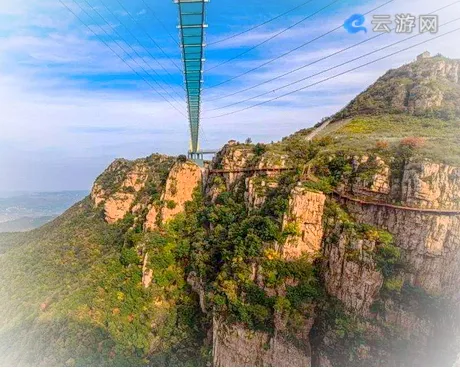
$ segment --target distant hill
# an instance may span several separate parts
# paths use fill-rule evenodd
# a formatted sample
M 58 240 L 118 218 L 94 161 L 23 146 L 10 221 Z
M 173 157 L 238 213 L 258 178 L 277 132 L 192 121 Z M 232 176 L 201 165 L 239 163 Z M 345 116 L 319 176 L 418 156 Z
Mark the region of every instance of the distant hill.
M 60 192 L 42 192 L 20 193 L 1 193 L 0 195 L 0 233 L 2 228 L 8 229 L 10 225 L 18 229 L 12 231 L 20 231 L 31 230 L 30 225 L 34 225 L 35 220 L 36 227 L 41 225 L 52 217 L 58 216 L 74 204 L 84 198 L 89 193 L 86 191 L 64 191 Z M 19 220 L 22 220 L 13 224 L 5 225 L 1 225 L 3 223 Z M 18 226 L 22 223 L 26 226 L 24 227 Z M 44 217 L 49 219 L 40 219 Z
M 23 217 L 18 219 L 0 223 L 0 233 L 9 232 L 22 232 L 31 230 L 39 227 L 53 220 L 57 216 L 42 216 L 40 217 Z

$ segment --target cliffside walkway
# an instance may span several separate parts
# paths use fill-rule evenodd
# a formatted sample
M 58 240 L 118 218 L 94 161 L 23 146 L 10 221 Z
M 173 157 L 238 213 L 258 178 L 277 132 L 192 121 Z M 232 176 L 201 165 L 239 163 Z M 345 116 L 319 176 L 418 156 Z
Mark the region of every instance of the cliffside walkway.
M 427 214 L 449 216 L 460 216 L 460 210 L 454 210 L 432 209 L 427 209 L 412 207 L 394 205 L 382 202 L 364 200 L 347 195 L 334 190 L 333 194 L 341 199 L 343 199 L 357 203 L 361 205 L 374 206 L 384 207 L 387 208 L 415 212 Z
M 277 172 L 292 171 L 297 169 L 295 168 L 282 168 L 278 167 L 264 168 L 256 168 L 254 167 L 252 168 L 229 169 L 213 169 L 209 170 L 210 175 L 211 174 L 219 174 L 240 173 L 246 173 L 265 172 Z
M 460 216 L 460 210 L 456 210 L 450 209 L 451 210 L 437 209 L 428 209 L 412 207 L 402 206 L 395 205 L 383 202 L 369 200 L 365 200 L 348 195 L 340 192 L 336 190 L 333 190 L 333 195 L 340 199 L 341 199 L 357 203 L 361 205 L 371 206 L 375 206 L 393 209 L 399 210 L 416 212 L 421 213 L 434 215 L 453 216 Z M 317 183 L 319 179 L 307 173 L 306 180 Z
M 449 216 L 460 216 L 460 210 L 428 209 L 414 207 L 400 206 L 382 202 L 360 199 L 334 190 L 333 195 L 341 199 L 357 203 L 361 205 L 382 207 L 399 210 L 416 212 L 426 214 Z M 209 174 L 220 174 L 243 173 L 272 172 L 283 172 L 296 170 L 296 168 L 290 167 L 285 168 L 277 167 L 259 168 L 253 167 L 251 168 L 229 169 L 213 169 L 209 170 Z M 318 182 L 318 179 L 307 174 L 306 181 Z

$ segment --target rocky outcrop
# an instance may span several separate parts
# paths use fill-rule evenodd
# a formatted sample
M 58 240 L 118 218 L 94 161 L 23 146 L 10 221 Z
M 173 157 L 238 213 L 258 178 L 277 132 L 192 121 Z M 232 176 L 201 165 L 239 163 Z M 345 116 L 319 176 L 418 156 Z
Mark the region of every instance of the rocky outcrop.
M 178 214 L 184 212 L 186 202 L 193 200 L 193 194 L 202 181 L 202 172 L 199 166 L 191 162 L 177 163 L 171 170 L 168 177 L 164 194 L 163 201 L 166 202 L 166 206 L 162 210 L 162 221 L 165 223 L 172 219 Z
M 213 325 L 213 365 L 220 367 L 238 367 L 257 366 L 290 367 L 306 367 L 311 366 L 311 355 L 310 346 L 308 341 L 300 341 L 295 345 L 293 337 L 290 338 L 282 333 L 277 333 L 271 334 L 267 332 L 250 330 L 241 324 L 233 324 L 229 325 L 221 321 L 217 318 L 214 318 Z M 309 320 L 303 331 L 307 337 L 312 325 L 312 320 Z
M 441 164 L 425 161 L 423 162 L 410 162 L 405 166 L 402 177 L 401 190 L 401 199 L 404 204 L 411 207 L 435 209 L 449 209 L 460 210 L 460 168 L 450 166 Z
M 460 295 L 458 287 L 460 280 L 460 216 L 454 216 L 433 214 L 386 207 L 377 205 L 369 205 L 347 200 L 343 200 L 352 216 L 359 222 L 373 225 L 389 231 L 394 237 L 396 245 L 404 250 L 405 261 L 407 265 L 409 281 L 414 285 L 421 287 L 431 294 L 443 294 L 458 298 Z
M 460 168 L 426 160 L 414 159 L 410 160 L 400 168 L 395 167 L 390 168 L 391 164 L 378 157 L 362 156 L 364 157 L 355 157 L 351 160 L 353 169 L 351 174 L 345 175 L 337 188 L 338 192 L 351 194 L 357 197 L 391 203 L 397 203 L 402 206 L 429 209 L 454 210 L 460 210 Z
M 374 251 L 376 246 L 376 242 L 358 237 L 357 234 L 346 231 L 341 224 L 336 224 L 328 234 L 324 242 L 323 249 L 323 275 L 326 289 L 329 294 L 342 301 L 348 310 L 359 314 L 363 316 L 368 316 L 370 307 L 376 299 L 383 284 L 383 275 L 377 270 L 371 255 Z
M 283 222 L 283 229 L 288 231 L 292 234 L 288 236 L 286 241 L 282 248 L 284 258 L 289 260 L 299 258 L 304 254 L 313 255 L 320 250 L 323 233 L 323 227 L 322 223 L 323 219 L 324 206 L 326 198 L 324 194 L 313 192 L 304 187 L 298 186 L 292 190 L 290 197 L 288 211 L 284 217 Z
M 91 197 L 96 207 L 103 204 L 106 221 L 111 224 L 123 219 L 126 214 L 130 211 L 137 195 L 144 187 L 148 177 L 148 167 L 143 163 L 133 163 L 126 160 L 118 160 L 111 164 L 104 174 L 96 181 L 91 192 Z M 104 184 L 108 182 L 108 178 L 111 178 L 110 187 Z
M 205 192 L 207 197 L 213 202 L 221 192 L 230 191 L 244 190 L 244 197 L 246 205 L 249 210 L 256 210 L 261 208 L 265 202 L 268 193 L 277 187 L 280 171 L 272 170 L 262 171 L 267 168 L 272 169 L 285 168 L 289 166 L 289 156 L 275 151 L 267 151 L 258 153 L 255 146 L 244 144 L 240 144 L 234 141 L 230 141 L 215 157 L 209 169 L 214 170 L 222 170 L 218 173 L 211 173 L 208 177 L 205 184 Z M 248 169 L 255 169 L 254 173 Z
M 365 156 L 363 157 L 354 157 L 353 160 L 353 180 L 345 185 L 344 190 L 349 190 L 356 195 L 367 196 L 372 196 L 373 198 L 386 199 L 391 190 L 391 172 L 390 167 L 384 160 L 379 157 L 373 157 Z
M 218 152 L 213 160 L 211 167 L 215 169 L 227 170 L 231 171 L 232 170 L 244 169 L 252 165 L 250 163 L 255 156 L 252 146 L 243 146 L 232 141 L 225 145 L 220 152 Z M 244 176 L 244 173 L 225 173 L 223 176 L 228 190 L 231 190 L 236 182 Z
M 288 155 L 282 154 L 275 152 L 268 151 L 261 156 L 256 167 L 260 169 L 269 168 L 285 168 L 289 166 L 289 159 Z M 273 173 L 268 172 L 267 175 L 271 175 L 275 176 L 279 175 L 275 172 L 271 172 Z
M 125 216 L 130 210 L 135 199 L 135 195 L 131 193 L 126 193 L 120 192 L 111 196 L 105 201 L 104 208 L 105 218 L 108 224 L 112 224 L 124 218 Z
M 146 230 L 155 230 L 158 226 L 159 222 L 166 223 L 185 210 L 185 204 L 193 199 L 193 193 L 202 181 L 202 172 L 199 166 L 191 162 L 178 162 L 173 167 L 169 173 L 164 192 L 159 203 L 154 203 L 148 212 L 144 226 Z
M 278 181 L 273 177 L 261 176 L 255 175 L 251 177 L 245 179 L 245 186 L 246 190 L 244 195 L 246 207 L 250 210 L 260 209 L 266 201 L 267 195 L 269 191 L 278 187 Z

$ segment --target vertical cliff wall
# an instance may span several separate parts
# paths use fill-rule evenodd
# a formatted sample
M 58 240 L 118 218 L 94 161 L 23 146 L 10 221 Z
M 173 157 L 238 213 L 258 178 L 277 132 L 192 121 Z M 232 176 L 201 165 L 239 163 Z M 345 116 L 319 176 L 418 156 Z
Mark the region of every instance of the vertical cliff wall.
M 184 211 L 186 202 L 192 201 L 194 192 L 202 182 L 202 171 L 200 167 L 191 162 L 177 162 L 172 168 L 169 173 L 166 183 L 164 191 L 159 202 L 151 204 L 147 216 L 144 226 L 145 230 L 155 230 L 159 224 L 163 224 L 168 222 L 180 213 Z
M 293 189 L 290 196 L 288 210 L 283 219 L 283 227 L 285 230 L 289 227 L 296 233 L 288 236 L 285 243 L 282 248 L 283 250 L 283 255 L 285 259 L 295 259 L 307 254 L 312 256 L 320 251 L 323 234 L 323 221 L 324 205 L 326 198 L 325 194 L 312 192 L 306 188 L 300 186 Z

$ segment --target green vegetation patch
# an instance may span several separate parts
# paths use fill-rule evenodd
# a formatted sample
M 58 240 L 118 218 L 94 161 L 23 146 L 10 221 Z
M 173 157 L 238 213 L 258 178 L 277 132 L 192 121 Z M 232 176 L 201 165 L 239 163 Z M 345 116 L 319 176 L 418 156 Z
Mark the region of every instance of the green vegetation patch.
M 24 235 L 23 241 L 0 257 L 0 306 L 2 310 L 0 317 L 0 365 L 111 366 L 164 365 L 201 365 L 197 324 L 197 304 L 184 283 L 184 267 L 176 251 L 179 247 L 167 234 L 164 242 L 171 248 L 162 249 L 158 242 L 145 240 L 130 215 L 115 225 L 106 224 L 101 213 L 93 208 L 90 200 L 86 199 L 49 224 L 40 229 Z M 147 242 L 147 247 L 152 253 L 152 262 L 156 262 L 157 270 L 154 287 L 146 289 L 141 285 L 142 271 L 138 245 L 141 240 Z M 155 254 L 154 249 L 163 256 L 167 255 L 166 249 L 175 254 L 166 262 L 160 262 Z M 153 304 L 157 301 L 166 301 L 163 309 Z M 161 344 L 151 345 L 155 338 L 160 338 Z
M 336 131 L 333 123 L 329 130 L 320 133 L 320 137 L 328 135 L 334 139 L 325 151 L 332 152 L 343 151 L 357 155 L 374 153 L 384 158 L 396 156 L 402 140 L 413 137 L 420 139 L 424 142 L 413 150 L 413 156 L 430 159 L 452 165 L 460 165 L 460 120 L 456 118 L 446 120 L 430 117 L 420 117 L 401 114 L 397 115 L 363 116 L 353 118 L 350 122 L 344 125 L 338 123 Z

